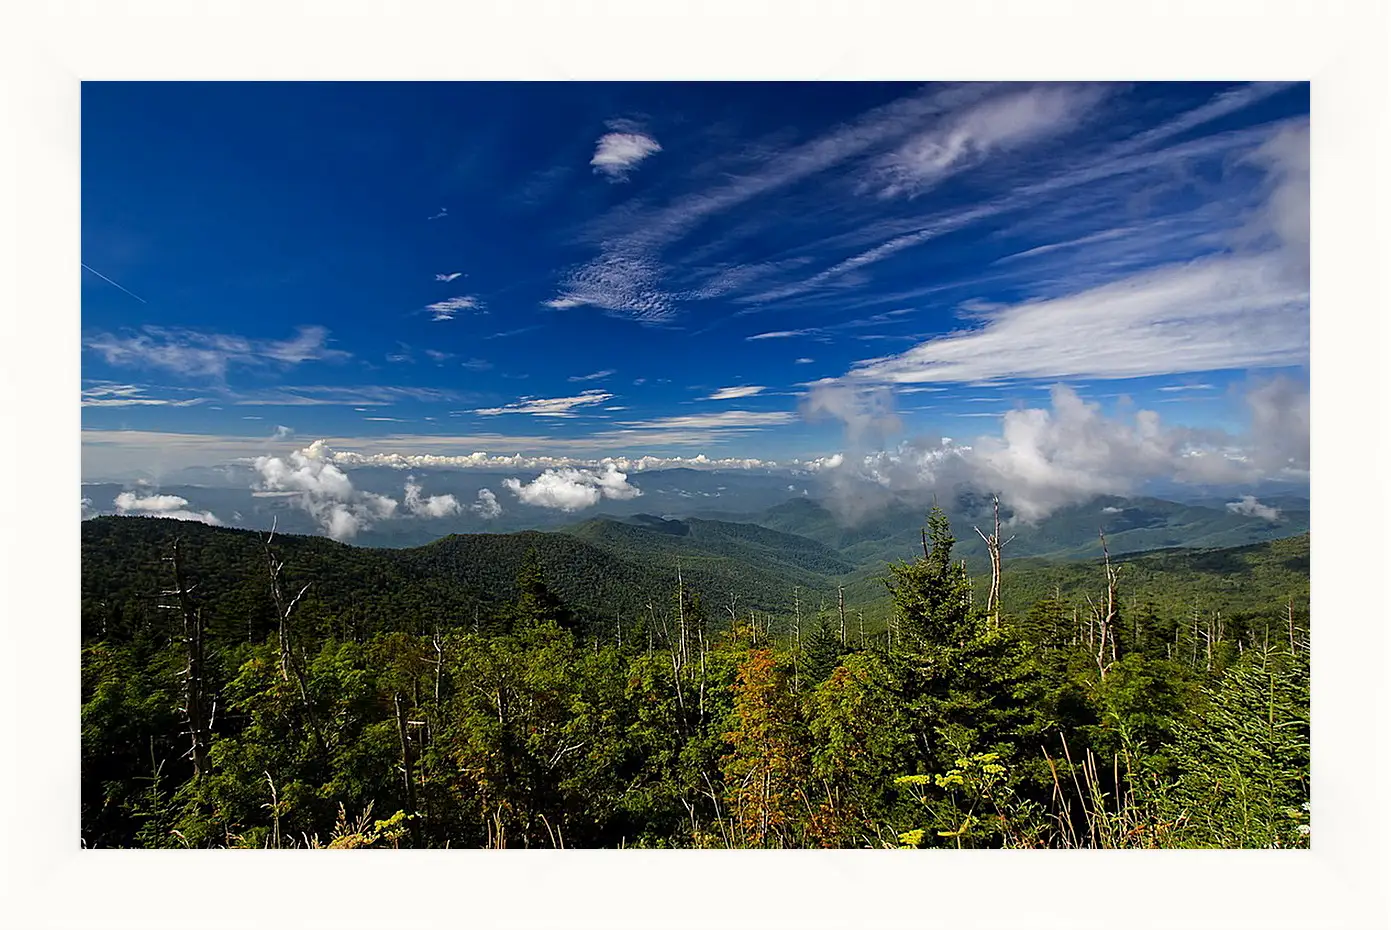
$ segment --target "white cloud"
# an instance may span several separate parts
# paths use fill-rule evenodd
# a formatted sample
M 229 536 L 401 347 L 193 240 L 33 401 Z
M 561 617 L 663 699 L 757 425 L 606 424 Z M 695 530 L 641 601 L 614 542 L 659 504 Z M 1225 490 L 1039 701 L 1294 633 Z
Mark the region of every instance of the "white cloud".
M 1000 378 L 1125 378 L 1227 369 L 1300 365 L 1308 361 L 1308 290 L 1281 280 L 1282 262 L 1275 254 L 1252 256 L 1225 256 L 1152 270 L 1069 296 L 1028 302 L 986 312 L 981 328 L 934 338 L 898 355 L 861 362 L 850 371 L 851 378 L 883 383 L 968 382 Z
M 745 337 L 745 341 L 754 341 L 771 339 L 790 338 L 814 333 L 819 331 L 812 329 L 802 329 L 798 330 L 791 330 L 773 331 L 756 334 Z
M 148 396 L 143 386 L 105 382 L 93 382 L 91 386 L 83 389 L 81 393 L 81 406 L 86 407 L 164 406 L 191 406 L 207 402 L 207 398 L 196 397 L 179 400 Z
M 378 406 L 394 404 L 402 401 L 449 402 L 463 400 L 460 394 L 452 391 L 428 388 L 404 387 L 381 385 L 347 386 L 297 385 L 254 395 L 228 393 L 236 406 Z
M 505 414 L 525 414 L 550 417 L 574 417 L 573 408 L 601 404 L 616 396 L 602 390 L 592 389 L 575 396 L 559 398 L 524 398 L 517 402 L 500 407 L 475 409 L 474 413 L 484 416 L 493 416 Z
M 404 489 L 404 503 L 407 511 L 418 517 L 437 518 L 459 514 L 461 508 L 459 501 L 452 495 L 448 494 L 436 496 L 423 497 L 421 487 L 413 477 L 408 477 Z
M 475 358 L 471 358 L 461 363 L 461 367 L 471 371 L 476 371 L 478 372 L 490 370 L 494 367 L 492 363 L 486 360 Z
M 814 362 L 815 360 L 811 358 L 807 357 L 800 357 L 795 360 L 794 364 L 809 364 Z
M 1253 440 L 1251 454 L 1254 464 L 1263 469 L 1275 472 L 1287 471 L 1297 473 L 1308 472 L 1310 460 L 1310 403 L 1308 387 L 1283 376 L 1253 384 L 1244 398 L 1250 414 L 1250 429 Z
M 759 427 L 793 422 L 797 419 L 793 414 L 780 411 L 757 412 L 753 411 L 732 410 L 717 413 L 670 416 L 647 421 L 628 422 L 623 425 L 632 429 L 642 430 L 651 429 L 718 429 Z
M 567 380 L 571 382 L 583 382 L 603 379 L 612 375 L 616 372 L 611 369 L 597 371 L 588 375 L 576 376 L 570 376 Z
M 1226 509 L 1234 514 L 1259 518 L 1273 523 L 1279 520 L 1281 513 L 1279 509 L 1261 504 L 1255 496 L 1245 494 L 1240 500 L 1226 503 Z
M 829 378 L 812 384 L 801 404 L 801 413 L 810 420 L 830 418 L 840 421 L 845 425 L 849 442 L 856 449 L 866 445 L 877 445 L 902 429 L 902 422 L 894 412 L 894 399 L 889 389 L 846 384 Z
M 1307 391 L 1285 380 L 1254 388 L 1247 397 L 1253 412 L 1249 430 L 1240 437 L 1221 431 L 1165 426 L 1156 412 L 1141 410 L 1129 416 L 1105 416 L 1098 404 L 1086 402 L 1067 386 L 1053 387 L 1050 408 L 1015 409 L 1004 414 L 999 435 L 983 435 L 966 446 L 928 437 L 913 438 L 893 449 L 871 452 L 835 470 L 848 478 L 853 475 L 896 492 L 948 490 L 964 485 L 997 492 L 1020 520 L 1032 523 L 1069 504 L 1080 503 L 1099 495 L 1129 495 L 1152 479 L 1203 485 L 1307 475 L 1307 421 L 1287 413 L 1307 404 Z M 822 406 L 852 423 L 868 413 L 837 396 L 840 407 Z M 848 479 L 836 488 L 847 497 L 858 492 Z M 1285 421 L 1272 423 L 1276 410 L 1284 411 Z
M 917 135 L 879 163 L 879 179 L 884 195 L 916 193 L 949 175 L 982 162 L 996 152 L 1008 151 L 1075 129 L 1103 97 L 1104 89 L 1094 85 L 1044 85 L 990 96 L 969 108 L 953 113 L 932 129 Z
M 659 456 L 584 458 L 568 456 L 534 455 L 495 455 L 480 450 L 464 455 L 418 453 L 404 454 L 399 452 L 367 453 L 348 451 L 334 451 L 334 461 L 349 465 L 400 468 L 467 469 L 541 469 L 567 467 L 606 469 L 612 466 L 623 472 L 642 471 L 679 467 L 702 469 L 773 469 L 779 467 L 777 462 L 751 458 L 711 458 L 703 454 L 688 457 L 676 456 Z
M 221 525 L 222 521 L 210 512 L 194 512 L 187 509 L 189 503 L 185 498 L 173 495 L 152 495 L 141 497 L 134 492 L 126 491 L 117 495 L 113 502 L 119 515 L 131 514 L 205 523 L 209 525 Z M 84 498 L 84 510 L 90 506 L 90 500 Z
M 572 295 L 567 294 L 543 302 L 543 305 L 551 309 L 558 310 L 570 309 L 575 307 L 587 305 L 588 301 Z
M 274 434 L 272 438 L 276 440 L 286 439 L 294 435 L 294 430 L 289 427 L 281 425 L 277 425 Z
M 480 309 L 480 304 L 477 298 L 473 296 L 458 296 L 427 305 L 424 310 L 431 313 L 433 321 L 451 321 L 458 312 L 467 310 L 472 311 Z
M 756 395 L 766 390 L 766 386 L 752 385 L 745 385 L 720 388 L 710 395 L 701 399 L 715 401 L 742 398 Z
M 1123 512 L 1125 508 L 1112 506 L 1107 506 L 1102 508 L 1101 512 L 1104 514 L 1117 514 Z
M 440 274 L 435 274 L 435 280 L 441 282 L 451 282 L 464 274 L 460 272 L 452 272 L 454 273 Z
M 341 541 L 351 539 L 378 520 L 390 518 L 398 509 L 398 502 L 392 498 L 356 489 L 345 473 L 332 461 L 334 454 L 322 439 L 303 449 L 290 454 L 288 460 L 270 456 L 258 456 L 252 464 L 260 479 L 260 490 L 299 492 L 291 501 L 313 517 L 331 538 Z
M 178 510 L 187 507 L 188 502 L 185 498 L 173 495 L 153 495 L 141 498 L 133 492 L 126 491 L 116 497 L 114 503 L 117 509 L 123 513 L 132 511 L 147 512 L 165 512 Z
M 674 317 L 677 297 L 662 286 L 664 267 L 654 259 L 637 251 L 611 251 L 573 271 L 566 280 L 568 306 L 587 304 L 596 306 L 615 316 L 629 318 L 644 324 L 660 324 Z
M 486 520 L 491 520 L 497 518 L 503 513 L 503 509 L 498 502 L 495 494 L 489 488 L 482 488 L 477 493 L 478 501 L 469 508 Z
M 601 471 L 571 468 L 548 469 L 527 485 L 511 477 L 503 481 L 503 486 L 516 495 L 521 502 L 529 505 L 574 512 L 597 504 L 601 498 L 625 500 L 640 496 L 642 491 L 627 483 L 627 475 L 610 463 Z
M 339 361 L 350 357 L 350 353 L 326 348 L 328 330 L 321 326 L 299 326 L 296 336 L 286 340 L 253 340 L 245 337 L 152 326 L 145 326 L 137 335 L 121 337 L 105 332 L 84 338 L 84 346 L 102 355 L 109 365 L 166 369 L 187 376 L 223 379 L 232 364 L 255 367 L 273 363 L 289 366 L 312 360 Z
M 623 181 L 634 168 L 645 159 L 662 150 L 661 146 L 652 136 L 639 132 L 610 132 L 599 138 L 591 163 L 597 173 L 602 173 L 612 182 Z
M 1185 384 L 1161 386 L 1157 391 L 1164 392 L 1177 392 L 1207 390 L 1212 390 L 1214 386 L 1210 384 L 1202 383 L 1204 384 Z
M 432 349 L 426 349 L 425 354 L 432 360 L 438 363 L 441 363 L 454 357 L 453 353 Z

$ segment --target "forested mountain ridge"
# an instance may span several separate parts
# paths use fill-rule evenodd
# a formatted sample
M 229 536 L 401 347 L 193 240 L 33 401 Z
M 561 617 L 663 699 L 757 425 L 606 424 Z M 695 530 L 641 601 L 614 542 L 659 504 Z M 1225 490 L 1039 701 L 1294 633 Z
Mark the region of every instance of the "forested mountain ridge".
M 1166 548 L 1230 548 L 1309 532 L 1308 505 L 1281 511 L 1275 520 L 1236 513 L 1224 506 L 1193 505 L 1158 499 L 1101 496 L 1080 504 L 1063 507 L 1038 523 L 1013 525 L 1006 534 L 1013 537 L 1007 552 L 1012 558 L 1089 559 L 1101 556 L 1099 533 L 1104 532 L 1112 555 Z M 751 522 L 784 532 L 819 539 L 859 567 L 910 556 L 919 546 L 919 534 L 925 508 L 901 502 L 844 517 L 826 502 L 799 497 L 759 513 L 746 515 L 723 514 L 724 519 Z M 985 545 L 971 528 L 975 524 L 986 530 L 990 515 L 978 500 L 947 511 L 961 535 L 955 551 L 977 569 L 986 567 Z M 1007 522 L 1011 514 L 1007 507 L 1002 507 L 1002 516 Z
M 799 575 L 795 562 L 844 566 L 825 545 L 716 521 L 593 521 L 575 530 L 632 556 L 624 558 L 569 533 L 452 536 L 413 550 L 366 550 L 314 538 L 262 534 L 154 518 L 100 518 L 83 523 L 83 843 L 98 846 L 671 846 L 690 847 L 901 846 L 1299 846 L 1308 844 L 1307 536 L 1231 550 L 1160 552 L 1096 563 L 1006 560 L 1000 606 L 957 557 L 946 516 L 934 510 L 909 560 L 841 576 Z M 874 587 L 885 599 L 882 624 L 859 626 L 852 591 Z M 749 597 L 726 614 L 724 585 Z M 836 587 L 846 579 L 847 611 L 839 616 Z M 759 564 L 776 542 L 791 552 Z

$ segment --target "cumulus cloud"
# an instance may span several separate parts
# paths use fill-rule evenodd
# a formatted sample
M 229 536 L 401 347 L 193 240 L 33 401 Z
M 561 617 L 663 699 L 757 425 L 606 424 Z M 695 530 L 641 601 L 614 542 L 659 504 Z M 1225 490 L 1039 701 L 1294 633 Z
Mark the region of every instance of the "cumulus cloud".
M 590 162 L 596 172 L 604 175 L 612 182 L 625 181 L 632 170 L 645 159 L 663 150 L 656 139 L 646 133 L 635 131 L 607 133 L 598 139 L 595 152 Z
M 113 502 L 119 515 L 139 515 L 200 522 L 210 525 L 221 525 L 222 521 L 210 512 L 195 512 L 187 509 L 189 503 L 185 498 L 174 495 L 150 495 L 142 497 L 131 491 L 126 491 L 117 495 Z M 90 506 L 90 501 L 84 497 L 84 511 Z
M 273 437 L 273 439 L 279 440 L 288 438 L 294 435 L 294 429 L 283 425 L 277 425 Z
M 866 482 L 896 493 L 945 492 L 968 488 L 998 492 L 1017 520 L 1034 523 L 1062 507 L 1105 495 L 1131 495 L 1147 482 L 1157 480 L 1202 484 L 1299 477 L 1298 462 L 1307 470 L 1307 428 L 1289 413 L 1307 406 L 1307 392 L 1292 382 L 1277 381 L 1254 388 L 1247 397 L 1253 413 L 1249 430 L 1243 435 L 1164 424 L 1156 412 L 1143 410 L 1126 415 L 1108 415 L 1067 386 L 1053 387 L 1049 407 L 1014 409 L 1003 415 L 999 434 L 980 436 L 967 445 L 936 437 L 916 437 L 893 448 L 847 457 L 841 465 L 832 457 L 816 461 L 816 468 L 830 472 L 836 492 L 853 497 Z M 822 407 L 847 423 L 847 433 L 867 414 L 861 409 L 843 402 Z M 1277 410 L 1284 419 L 1272 424 Z M 1291 428 L 1296 435 L 1282 439 Z
M 292 453 L 287 459 L 262 455 L 253 460 L 253 466 L 260 479 L 259 490 L 296 492 L 289 498 L 293 504 L 311 515 L 331 538 L 341 541 L 349 540 L 378 521 L 392 517 L 399 506 L 397 501 L 385 496 L 356 489 L 344 471 L 333 462 L 333 453 L 321 439 L 306 448 Z
M 861 386 L 828 379 L 810 385 L 808 393 L 801 402 L 801 412 L 808 420 L 835 419 L 844 424 L 849 442 L 856 449 L 865 445 L 877 445 L 902 429 L 902 422 L 894 412 L 893 394 L 886 388 Z
M 1245 494 L 1240 500 L 1226 503 L 1226 509 L 1230 512 L 1240 515 L 1259 518 L 1273 523 L 1279 520 L 1281 513 L 1279 509 L 1261 504 L 1255 496 Z
M 503 513 L 503 509 L 498 502 L 495 494 L 489 488 L 482 488 L 477 493 L 477 502 L 470 506 L 470 509 L 477 513 L 485 520 L 491 520 L 497 518 Z
M 1259 381 L 1247 392 L 1245 399 L 1250 415 L 1251 447 L 1250 452 L 1256 465 L 1263 469 L 1276 472 L 1308 473 L 1310 458 L 1310 402 L 1308 387 L 1284 375 L 1265 381 Z
M 597 504 L 601 498 L 626 500 L 641 496 L 642 490 L 628 483 L 626 474 L 610 464 L 601 471 L 571 468 L 548 469 L 527 485 L 516 478 L 505 479 L 502 484 L 525 504 L 570 512 L 581 510 Z
M 1117 514 L 1123 512 L 1125 508 L 1111 506 L 1107 506 L 1102 508 L 1101 512 L 1104 514 Z
M 590 389 L 575 396 L 559 398 L 524 398 L 517 402 L 499 407 L 475 409 L 474 413 L 484 416 L 495 416 L 505 414 L 526 414 L 538 416 L 570 418 L 578 415 L 572 412 L 573 408 L 601 404 L 613 398 L 614 395 L 599 389 Z
M 461 506 L 456 498 L 449 494 L 427 497 L 423 496 L 421 487 L 413 477 L 408 477 L 404 489 L 404 503 L 408 512 L 418 517 L 439 518 L 459 514 Z
M 394 468 L 475 469 L 539 469 L 569 467 L 606 469 L 611 466 L 625 472 L 682 467 L 698 469 L 773 469 L 779 467 L 778 462 L 753 458 L 711 458 L 702 453 L 694 456 L 659 456 L 584 458 L 562 456 L 510 454 L 500 455 L 477 451 L 464 455 L 421 453 L 363 453 L 351 451 L 334 451 L 334 460 L 343 464 Z

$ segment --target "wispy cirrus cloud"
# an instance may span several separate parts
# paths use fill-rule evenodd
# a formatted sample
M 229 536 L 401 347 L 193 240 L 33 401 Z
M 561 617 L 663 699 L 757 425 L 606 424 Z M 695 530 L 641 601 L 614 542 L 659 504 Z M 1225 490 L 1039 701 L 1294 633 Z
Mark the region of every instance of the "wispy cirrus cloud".
M 228 392 L 227 402 L 240 406 L 380 406 L 406 402 L 434 403 L 439 402 L 464 402 L 469 396 L 453 391 L 440 389 L 383 385 L 343 386 L 319 385 L 296 385 L 257 393 Z
M 800 182 L 907 134 L 933 114 L 941 113 L 977 93 L 966 85 L 918 93 L 875 109 L 816 138 L 789 149 L 770 152 L 753 167 L 714 185 L 681 195 L 662 207 L 621 208 L 594 224 L 589 237 L 600 246 L 600 255 L 570 272 L 564 282 L 566 294 L 615 314 L 648 324 L 665 322 L 675 315 L 680 301 L 699 297 L 700 290 L 667 283 L 672 270 L 661 254 L 711 219 L 757 198 Z
M 586 305 L 587 301 L 574 295 L 566 294 L 543 302 L 543 306 L 553 310 L 562 310 L 569 309 Z
M 585 375 L 567 377 L 567 380 L 571 382 L 585 382 L 605 379 L 615 374 L 615 370 L 611 369 L 605 369 Z
M 433 321 L 450 321 L 461 311 L 478 311 L 482 308 L 479 299 L 473 296 L 457 296 L 448 299 L 430 304 L 425 307 L 423 311 L 431 313 Z
M 996 154 L 1015 150 L 1044 139 L 1060 136 L 1077 129 L 1105 97 L 1105 88 L 1097 85 L 1063 85 L 1051 84 L 1001 91 L 942 119 L 936 126 L 916 135 L 876 164 L 872 183 L 883 196 L 916 195 L 952 174 L 976 166 Z
M 96 333 L 83 338 L 84 347 L 101 355 L 108 364 L 125 367 L 164 369 L 188 377 L 201 377 L 224 380 L 231 366 L 260 367 L 271 365 L 289 367 L 309 361 L 340 361 L 351 357 L 349 352 L 327 348 L 328 330 L 321 326 L 300 326 L 295 336 L 285 340 L 262 340 L 235 335 L 203 332 L 188 329 L 145 326 L 137 334 L 121 336 L 109 333 Z
M 889 383 L 974 382 L 992 379 L 1125 378 L 1250 367 L 1269 367 L 1303 364 L 1308 356 L 1307 289 L 1280 283 L 1278 259 L 1258 257 L 1220 258 L 1145 272 L 1117 282 L 1065 297 L 1023 303 L 989 312 L 980 327 L 931 339 L 901 354 L 860 363 L 849 372 L 853 379 Z
M 851 368 L 850 378 L 885 383 L 976 381 L 995 379 L 1123 378 L 1246 368 L 1267 368 L 1307 364 L 1309 348 L 1308 219 L 1308 125 L 1283 128 L 1254 155 L 1265 165 L 1269 180 L 1263 204 L 1252 213 L 1245 236 L 1253 246 L 1132 273 L 1113 281 L 1059 296 L 976 308 L 974 328 L 938 336 L 898 355 L 864 361 Z
M 744 385 L 720 388 L 702 399 L 716 401 L 742 398 L 756 395 L 766 390 L 766 386 L 754 385 Z
M 464 275 L 462 272 L 451 272 L 453 273 L 435 274 L 434 279 L 439 282 L 451 282 Z
M 702 430 L 752 428 L 796 422 L 795 414 L 783 411 L 758 411 L 732 410 L 717 413 L 682 415 L 663 417 L 651 420 L 626 422 L 621 424 L 629 429 L 646 430 L 695 429 Z
M 584 391 L 578 395 L 558 398 L 523 398 L 517 402 L 497 407 L 475 409 L 474 413 L 481 416 L 496 416 L 506 414 L 523 414 L 537 416 L 570 418 L 578 415 L 572 411 L 576 408 L 597 405 L 612 399 L 615 395 L 598 389 Z
M 818 329 L 798 329 L 796 330 L 787 330 L 769 331 L 756 334 L 745 337 L 745 341 L 757 341 L 775 339 L 791 338 L 819 333 Z
M 177 399 L 149 396 L 145 386 L 100 381 L 93 383 L 81 391 L 81 406 L 86 407 L 170 406 L 180 407 L 197 405 L 208 402 L 209 398 L 197 397 Z

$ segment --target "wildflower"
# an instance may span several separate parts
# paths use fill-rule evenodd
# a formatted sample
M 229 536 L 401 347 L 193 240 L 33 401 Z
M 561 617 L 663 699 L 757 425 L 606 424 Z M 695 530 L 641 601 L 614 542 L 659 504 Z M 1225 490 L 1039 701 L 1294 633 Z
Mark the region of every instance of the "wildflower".
M 1311 829 L 1310 825 L 1306 824 L 1300 824 L 1297 828 L 1298 832 L 1302 835 L 1306 836 L 1310 835 Z

